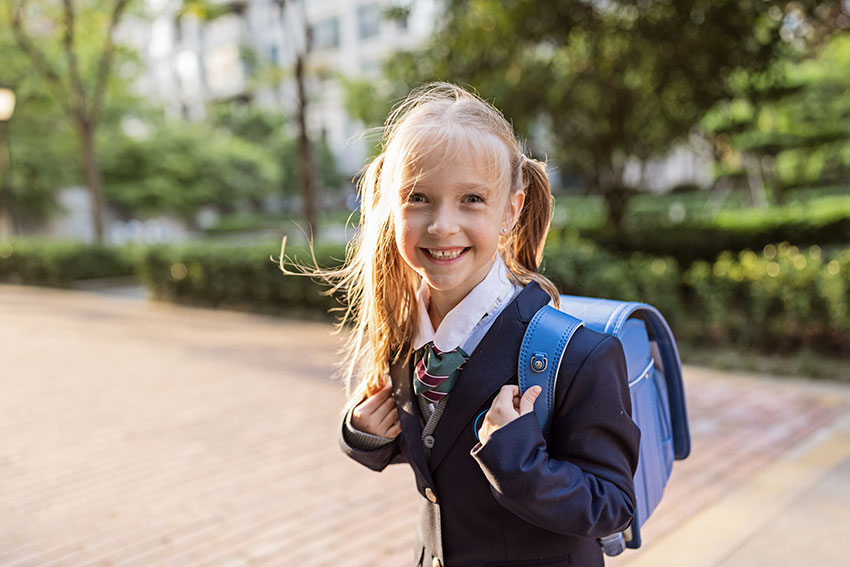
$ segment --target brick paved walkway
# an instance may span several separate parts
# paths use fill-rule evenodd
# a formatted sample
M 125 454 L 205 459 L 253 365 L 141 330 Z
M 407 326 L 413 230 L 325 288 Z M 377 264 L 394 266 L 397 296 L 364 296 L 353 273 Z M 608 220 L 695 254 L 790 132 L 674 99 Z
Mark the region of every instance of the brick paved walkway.
M 325 325 L 119 299 L 88 293 L 0 286 L 0 529 L 0 563 L 3 567 L 96 566 L 393 566 L 409 564 L 417 504 L 410 470 L 396 466 L 378 476 L 343 457 L 336 446 L 336 424 L 344 399 L 339 386 L 328 380 L 337 343 Z M 850 408 L 850 392 L 842 387 L 735 376 L 689 367 L 686 376 L 693 441 L 693 457 L 677 465 L 667 496 L 643 534 L 649 546 L 689 517 Z

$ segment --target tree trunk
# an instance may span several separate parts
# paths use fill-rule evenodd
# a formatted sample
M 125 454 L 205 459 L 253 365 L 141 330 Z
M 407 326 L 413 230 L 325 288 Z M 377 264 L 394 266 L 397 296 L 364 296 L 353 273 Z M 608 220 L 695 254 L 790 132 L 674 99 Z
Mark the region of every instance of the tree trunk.
M 302 189 L 303 211 L 311 235 L 314 239 L 318 233 L 318 227 L 316 221 L 316 205 L 317 195 L 309 136 L 307 130 L 307 104 L 304 73 L 305 54 L 299 54 L 296 59 L 295 72 L 298 100 L 298 109 L 297 116 L 299 129 L 298 150 Z
M 5 121 L 0 121 L 0 238 L 8 236 L 14 236 L 17 232 L 14 210 L 13 196 L 11 188 L 11 151 L 9 147 L 8 128 L 8 123 Z
M 605 201 L 607 218 L 606 219 L 606 226 L 611 230 L 618 233 L 622 230 L 628 203 L 631 196 L 629 191 L 620 185 L 602 190 Z
M 754 207 L 763 209 L 767 207 L 767 202 L 765 194 L 765 189 L 758 156 L 748 153 L 743 153 L 742 160 L 747 176 L 747 181 L 751 205 Z
M 763 158 L 762 163 L 763 177 L 767 180 L 772 192 L 775 205 L 784 205 L 786 201 L 785 196 L 785 189 L 780 182 L 776 167 L 776 155 L 768 155 Z
M 99 167 L 94 146 L 94 136 L 95 126 L 87 121 L 78 119 L 77 125 L 81 143 L 85 177 L 91 200 L 91 206 L 92 222 L 97 243 L 102 244 L 104 240 L 103 212 L 103 204 L 102 187 Z

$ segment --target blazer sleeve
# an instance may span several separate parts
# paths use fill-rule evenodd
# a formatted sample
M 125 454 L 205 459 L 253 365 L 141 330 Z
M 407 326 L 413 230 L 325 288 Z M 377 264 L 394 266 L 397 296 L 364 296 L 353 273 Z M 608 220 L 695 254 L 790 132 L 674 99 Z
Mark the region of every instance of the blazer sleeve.
M 344 454 L 361 464 L 372 470 L 380 472 L 389 464 L 406 462 L 400 450 L 399 441 L 400 436 L 392 439 L 372 435 L 356 430 L 350 423 L 350 415 L 353 407 L 347 410 L 341 424 L 338 437 L 340 446 Z
M 554 532 L 581 537 L 603 537 L 625 528 L 633 518 L 636 508 L 633 480 L 638 458 L 640 431 L 630 417 L 631 409 L 625 360 L 620 342 L 614 337 L 605 337 L 587 356 L 569 385 L 564 402 L 554 409 L 550 436 L 551 446 L 547 447 L 534 412 L 521 416 L 493 433 L 485 445 L 477 444 L 471 452 L 489 481 L 493 495 L 502 506 L 524 520 Z

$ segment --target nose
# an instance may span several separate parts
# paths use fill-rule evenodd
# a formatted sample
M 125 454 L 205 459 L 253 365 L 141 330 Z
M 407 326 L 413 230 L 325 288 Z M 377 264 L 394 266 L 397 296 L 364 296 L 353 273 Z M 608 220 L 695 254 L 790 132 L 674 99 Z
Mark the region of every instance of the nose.
M 428 234 L 438 237 L 442 237 L 453 234 L 459 231 L 458 219 L 456 217 L 456 211 L 448 203 L 437 208 L 427 228 Z

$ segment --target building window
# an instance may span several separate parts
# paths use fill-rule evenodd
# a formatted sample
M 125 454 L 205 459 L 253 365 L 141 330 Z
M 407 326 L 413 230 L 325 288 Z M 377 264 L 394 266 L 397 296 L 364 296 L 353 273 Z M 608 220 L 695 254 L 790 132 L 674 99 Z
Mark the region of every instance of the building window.
M 403 32 L 407 31 L 409 27 L 409 19 L 412 6 L 412 1 L 406 4 L 397 3 L 388 7 L 383 9 L 383 17 L 388 20 L 395 22 L 397 29 Z
M 183 38 L 183 31 L 182 18 L 179 14 L 174 17 L 174 33 L 175 43 L 181 42 Z
M 396 22 L 397 28 L 401 31 L 407 31 L 409 27 L 409 12 L 403 12 L 396 16 Z
M 358 27 L 360 39 L 365 39 L 377 36 L 380 30 L 381 17 L 381 13 L 377 4 L 369 4 L 358 7 Z
M 311 33 L 312 47 L 317 50 L 335 48 L 339 47 L 339 21 L 337 17 L 333 17 L 316 23 L 312 26 Z

